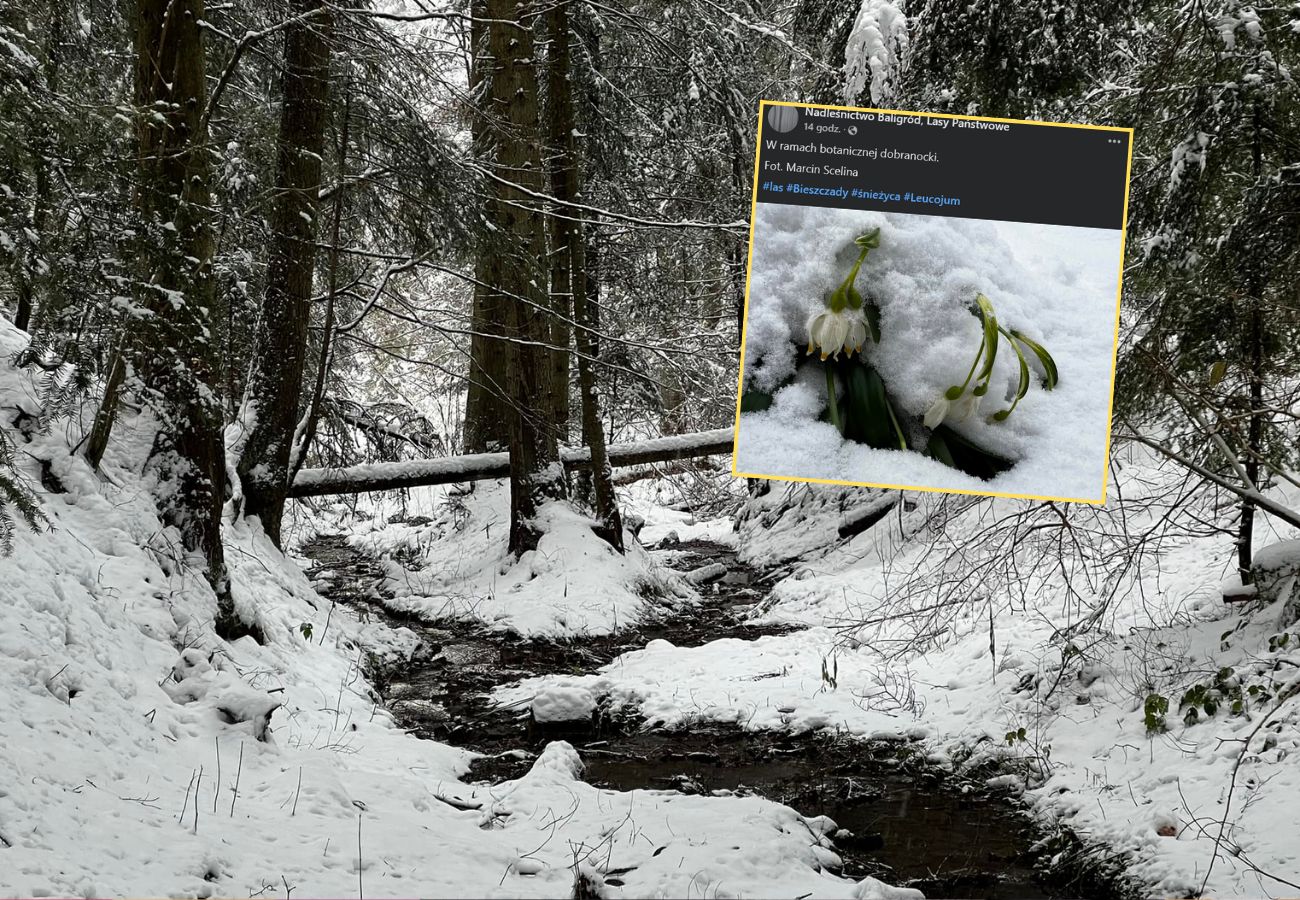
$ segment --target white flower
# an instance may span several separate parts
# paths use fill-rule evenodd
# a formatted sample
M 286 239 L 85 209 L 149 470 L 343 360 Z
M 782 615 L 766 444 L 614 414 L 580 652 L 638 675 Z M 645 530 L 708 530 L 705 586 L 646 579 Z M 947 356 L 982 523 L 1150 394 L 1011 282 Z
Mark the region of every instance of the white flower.
M 865 320 L 859 315 L 853 315 L 850 324 L 849 331 L 844 344 L 844 350 L 847 355 L 855 352 L 860 352 L 867 338 L 867 329 Z
M 946 418 L 952 403 L 945 396 L 941 395 L 939 399 L 932 405 L 926 413 L 923 420 L 924 426 L 932 430 L 938 427 Z
M 956 423 L 962 423 L 977 411 L 983 397 L 968 391 L 961 396 L 952 406 L 952 420 Z
M 847 355 L 859 350 L 865 342 L 867 334 L 865 321 L 857 310 L 845 309 L 837 313 L 828 308 L 809 317 L 807 325 L 810 336 L 808 350 L 809 355 L 819 348 L 821 360 L 837 356 L 842 351 Z

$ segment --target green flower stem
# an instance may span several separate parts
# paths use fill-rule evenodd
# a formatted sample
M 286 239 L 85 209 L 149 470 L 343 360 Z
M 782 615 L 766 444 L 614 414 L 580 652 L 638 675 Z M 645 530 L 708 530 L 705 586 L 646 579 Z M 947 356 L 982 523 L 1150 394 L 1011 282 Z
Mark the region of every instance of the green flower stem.
M 842 436 L 846 429 L 839 408 L 836 392 L 836 386 L 833 368 L 828 365 L 824 367 L 826 375 L 828 406 L 828 411 L 831 422 Z
M 1000 329 L 991 303 L 985 295 L 978 293 L 976 300 L 980 312 L 984 334 L 984 345 L 988 350 L 985 363 L 980 373 L 979 379 L 986 382 L 991 376 L 995 361 L 998 347 L 998 333 Z
M 908 449 L 907 444 L 900 425 L 891 404 L 887 400 L 886 405 L 892 426 L 899 443 L 899 448 L 903 450 Z
M 837 295 L 840 299 L 840 307 L 834 311 L 841 311 L 845 302 L 854 309 L 859 309 L 862 305 L 862 296 L 856 292 L 854 285 L 862 265 L 871 250 L 879 246 L 879 228 L 874 231 L 859 238 L 856 242 L 861 248 L 859 255 L 848 276 L 832 296 L 832 303 Z
M 1027 394 L 1029 385 L 1029 370 L 1027 361 L 1017 342 L 1009 331 L 998 325 L 998 331 L 1006 337 L 1017 357 L 1020 368 L 1018 390 L 1009 408 L 995 413 L 991 418 L 995 421 L 1005 421 L 1015 409 L 1022 398 Z
M 945 397 L 950 401 L 954 401 L 962 395 L 974 375 L 985 348 L 985 340 L 982 335 L 980 345 L 967 376 L 963 383 L 959 386 L 955 385 L 951 386 L 945 393 Z

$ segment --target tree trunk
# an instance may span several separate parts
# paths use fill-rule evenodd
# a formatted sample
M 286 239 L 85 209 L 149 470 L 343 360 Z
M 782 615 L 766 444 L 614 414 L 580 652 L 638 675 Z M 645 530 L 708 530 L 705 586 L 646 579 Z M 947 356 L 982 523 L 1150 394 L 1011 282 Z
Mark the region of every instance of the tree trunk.
M 622 525 L 612 482 L 612 472 L 606 448 L 593 367 L 595 348 L 591 330 L 594 326 L 587 300 L 587 277 L 582 216 L 576 208 L 566 205 L 580 198 L 579 174 L 574 135 L 576 129 L 571 78 L 568 2 L 561 2 L 550 6 L 547 16 L 551 44 L 548 56 L 548 76 L 553 195 L 560 203 L 553 224 L 552 292 L 562 300 L 552 306 L 557 310 L 571 306 L 577 327 L 575 331 L 583 434 L 591 453 L 592 486 L 598 523 L 596 532 L 619 552 L 623 552 Z M 556 372 L 556 386 L 565 394 L 565 402 L 555 408 L 568 420 L 568 352 L 560 355 L 564 362 L 563 372 Z
M 259 322 L 256 353 L 241 415 L 249 430 L 238 470 L 244 480 L 245 514 L 259 516 L 270 539 L 279 545 L 291 448 L 299 419 L 315 262 L 316 223 L 329 96 L 330 20 L 322 15 L 286 28 L 276 189 L 271 219 L 271 240 L 262 313 Z M 322 0 L 294 0 L 290 14 L 297 16 L 322 6 Z
M 92 468 L 99 470 L 116 417 L 117 408 L 126 374 L 126 366 L 122 351 L 126 339 L 124 335 L 109 362 L 108 374 L 105 381 L 104 393 L 96 412 L 83 454 Z
M 200 22 L 204 17 L 203 0 L 136 0 L 135 73 L 136 130 L 139 156 L 137 204 L 142 226 L 135 259 L 139 267 L 136 298 L 147 313 L 128 338 L 127 355 L 160 425 L 151 465 L 159 475 L 160 508 L 166 521 L 179 527 L 186 548 L 202 552 L 218 603 L 216 629 L 227 636 L 237 628 L 221 539 L 225 476 L 221 410 L 213 384 L 211 335 L 215 301 L 212 273 L 213 240 L 209 224 L 211 165 L 201 118 L 205 94 L 205 57 Z
M 345 81 L 345 96 L 341 114 L 342 118 L 337 155 L 337 177 L 338 187 L 333 198 L 331 233 L 328 262 L 328 290 L 322 332 L 321 344 L 315 382 L 299 434 L 295 436 L 295 443 L 290 462 L 288 480 L 290 484 L 305 462 L 316 434 L 326 381 L 332 359 L 341 244 L 341 226 L 345 193 L 347 158 L 350 130 L 351 96 Z
M 1243 465 L 1249 488 L 1263 489 L 1258 480 L 1261 471 L 1260 460 L 1263 454 L 1264 420 L 1263 404 L 1264 354 L 1263 288 L 1256 267 L 1251 267 L 1247 280 L 1247 301 L 1250 305 L 1248 331 L 1248 375 L 1249 409 L 1247 429 L 1247 445 Z M 1242 497 L 1239 524 L 1236 542 L 1240 580 L 1243 585 L 1251 585 L 1254 579 L 1252 571 L 1254 525 L 1256 505 L 1252 499 Z M 1260 111 L 1257 101 L 1252 110 L 1252 166 L 1255 183 L 1259 182 L 1263 167 Z
M 486 229 L 480 229 L 475 248 L 475 281 L 471 322 L 471 342 L 464 428 L 464 446 L 467 453 L 480 453 L 504 449 L 509 444 L 509 409 L 506 399 L 505 370 L 505 347 L 500 337 L 504 330 L 504 309 L 494 288 L 500 277 L 499 249 L 496 235 Z M 490 122 L 485 112 L 491 99 L 492 59 L 489 51 L 486 0 L 471 0 L 471 94 L 474 99 L 471 115 L 471 140 L 474 159 L 488 160 L 491 148 Z M 489 199 L 484 210 L 485 220 L 490 216 L 492 203 Z M 486 191 L 489 195 L 494 188 L 486 185 Z
M 1263 358 L 1263 325 L 1259 299 L 1253 295 L 1249 300 L 1251 304 L 1250 321 L 1249 399 L 1250 409 L 1248 421 L 1247 446 L 1243 466 L 1249 484 L 1263 489 L 1259 482 L 1260 471 L 1259 456 L 1263 451 L 1263 380 L 1262 376 Z M 1252 564 L 1254 524 L 1256 505 L 1250 498 L 1242 498 L 1238 531 L 1236 540 L 1239 574 L 1242 585 L 1253 584 Z
M 554 430 L 551 425 L 553 370 L 545 345 L 550 338 L 549 299 L 543 286 L 546 246 L 542 215 L 535 198 L 544 188 L 538 142 L 538 98 L 532 29 L 534 8 L 530 0 L 487 0 L 489 47 L 492 60 L 491 115 L 499 125 L 494 144 L 492 195 L 487 217 L 500 241 L 500 278 L 492 293 L 504 309 L 506 395 L 509 403 L 511 506 L 510 550 L 517 555 L 536 548 L 543 530 L 535 515 L 544 501 L 565 496 L 565 484 Z
M 550 222 L 550 292 L 551 308 L 555 314 L 551 323 L 553 398 L 552 421 L 560 442 L 567 442 L 570 413 L 570 345 L 572 338 L 571 321 L 574 309 L 571 235 L 581 224 L 569 202 L 575 199 L 577 182 L 573 149 L 575 121 L 570 74 L 567 2 L 552 6 L 547 13 L 547 28 L 550 44 L 547 55 L 547 149 L 552 194 L 557 202 L 552 206 Z

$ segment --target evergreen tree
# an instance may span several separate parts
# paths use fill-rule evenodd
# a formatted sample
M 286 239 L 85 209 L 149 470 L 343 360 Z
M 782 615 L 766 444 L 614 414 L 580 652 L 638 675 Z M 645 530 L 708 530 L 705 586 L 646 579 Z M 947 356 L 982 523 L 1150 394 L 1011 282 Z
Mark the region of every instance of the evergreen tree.
M 1292 376 L 1300 359 L 1300 309 L 1296 304 L 1294 275 L 1300 241 L 1294 218 L 1300 198 L 1300 105 L 1294 75 L 1300 60 L 1293 12 L 1227 0 L 1215 6 L 1167 4 L 1133 39 L 1137 69 L 1105 91 L 1116 120 L 1134 124 L 1137 138 L 1131 194 L 1126 333 L 1133 336 L 1123 355 L 1118 394 L 1120 412 L 1140 423 L 1152 423 L 1166 433 L 1169 447 L 1248 493 L 1262 489 L 1297 463 L 1295 420 L 1287 411 L 1298 397 Z M 1256 500 L 1242 496 L 1237 531 L 1238 564 L 1244 582 L 1249 584 Z

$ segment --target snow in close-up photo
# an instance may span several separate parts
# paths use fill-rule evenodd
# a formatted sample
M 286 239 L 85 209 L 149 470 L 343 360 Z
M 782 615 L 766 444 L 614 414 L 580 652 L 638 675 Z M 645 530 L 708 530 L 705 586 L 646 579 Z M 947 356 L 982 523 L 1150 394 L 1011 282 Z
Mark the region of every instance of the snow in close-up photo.
M 746 476 L 962 491 L 1099 502 L 1103 499 L 1115 351 L 1122 231 L 762 203 L 755 209 L 735 471 Z

